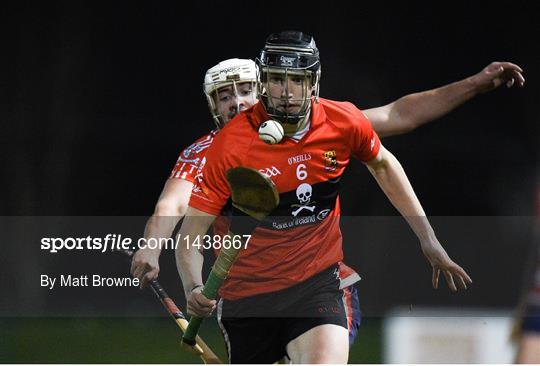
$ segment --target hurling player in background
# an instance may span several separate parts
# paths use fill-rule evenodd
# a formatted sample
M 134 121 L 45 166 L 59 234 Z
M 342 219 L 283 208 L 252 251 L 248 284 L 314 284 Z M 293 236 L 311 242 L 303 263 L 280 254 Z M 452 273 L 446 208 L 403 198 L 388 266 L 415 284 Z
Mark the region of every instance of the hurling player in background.
M 532 285 L 526 295 L 523 313 L 520 317 L 520 324 L 518 332 L 518 350 L 516 362 L 523 364 L 540 364 L 540 246 L 538 246 L 537 263 Z
M 538 185 L 535 198 L 536 206 L 535 235 L 537 246 L 535 260 L 535 270 L 532 274 L 532 279 L 531 283 L 527 284 L 527 291 L 523 297 L 518 308 L 519 316 L 516 323 L 515 335 L 518 343 L 518 350 L 516 359 L 516 363 L 527 364 L 540 364 L 540 241 L 540 185 Z
M 208 70 L 205 75 L 203 87 L 216 128 L 208 134 L 200 138 L 182 152 L 157 202 L 154 213 L 148 221 L 145 230 L 145 237 L 164 238 L 170 237 L 177 223 L 185 214 L 199 165 L 204 158 L 206 151 L 219 129 L 239 112 L 249 108 L 256 103 L 256 66 L 252 60 L 230 59 L 221 62 Z M 445 114 L 480 93 L 494 89 L 503 84 L 510 87 L 515 83 L 522 87 L 524 80 L 518 66 L 508 62 L 493 62 L 477 74 L 465 79 L 436 89 L 407 95 L 385 106 L 363 110 L 379 136 L 388 136 L 406 133 Z M 352 285 L 360 279 L 357 273 L 349 267 L 340 262 L 341 285 L 349 307 L 348 322 L 350 333 L 350 342 L 352 345 L 359 323 L 359 307 L 357 289 Z M 134 256 L 132 264 L 132 274 L 141 279 L 144 287 L 149 281 L 158 277 L 160 249 L 147 249 L 140 249 Z
M 327 362 L 331 363 L 346 362 L 348 355 L 348 321 L 339 279 L 339 264 L 342 258 L 338 192 L 339 179 L 351 156 L 364 162 L 394 205 L 406 219 L 420 240 L 422 250 L 433 268 L 433 286 L 437 288 L 440 271 L 452 290 L 464 289 L 471 280 L 464 270 L 452 261 L 439 243 L 399 163 L 381 144 L 368 119 L 384 135 L 402 133 L 446 113 L 479 92 L 490 90 L 505 82 L 510 87 L 516 81 L 521 87 L 524 83 L 519 66 L 508 63 L 494 63 L 473 77 L 435 90 L 406 96 L 386 106 L 361 112 L 352 105 L 318 98 L 320 70 L 318 51 L 312 38 L 299 32 L 282 32 L 269 37 L 259 60 L 260 84 L 258 88 L 260 102 L 231 121 L 216 135 L 205 156 L 205 165 L 192 193 L 185 219 L 179 234 L 181 238 L 202 236 L 221 213 L 230 195 L 224 173 L 230 168 L 238 166 L 250 167 L 265 173 L 271 167 L 271 177 L 280 192 L 280 206 L 254 233 L 248 247 L 241 252 L 221 290 L 218 317 L 227 342 L 231 363 L 273 363 L 287 354 L 293 362 L 312 363 Z M 176 250 L 177 263 L 188 302 L 187 308 L 190 315 L 208 316 L 217 304 L 201 295 L 203 258 L 199 250 L 190 250 L 181 245 Z M 268 146 L 258 138 L 258 127 L 270 118 L 283 124 L 286 137 L 280 144 Z M 335 158 L 329 166 L 325 158 L 329 150 Z M 331 309 L 321 314 L 319 309 Z

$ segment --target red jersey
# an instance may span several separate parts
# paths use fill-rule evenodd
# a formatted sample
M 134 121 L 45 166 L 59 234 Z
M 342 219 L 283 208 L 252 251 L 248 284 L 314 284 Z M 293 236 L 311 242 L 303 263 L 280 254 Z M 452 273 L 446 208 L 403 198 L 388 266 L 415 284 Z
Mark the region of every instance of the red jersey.
M 214 138 L 218 131 L 219 130 L 213 130 L 208 134 L 200 138 L 181 152 L 175 165 L 170 175 L 170 178 L 184 179 L 190 182 L 194 183 L 196 179 L 199 167 L 203 161 L 207 150 L 212 143 Z
M 214 139 L 206 154 L 206 161 L 200 172 L 201 179 L 192 193 L 190 206 L 213 215 L 218 216 L 230 197 L 230 191 L 225 175 L 228 169 L 240 166 L 257 169 L 272 179 L 280 193 L 280 205 L 254 232 L 246 249 L 241 251 L 220 291 L 221 297 L 231 300 L 286 288 L 304 280 L 342 260 L 342 238 L 339 226 L 339 210 L 338 190 L 341 177 L 352 156 L 364 162 L 374 159 L 378 154 L 380 142 L 370 123 L 360 110 L 350 103 L 320 99 L 319 103 L 312 103 L 310 130 L 298 141 L 286 137 L 280 144 L 268 145 L 258 138 L 258 129 L 260 124 L 269 118 L 260 102 L 231 120 Z
M 217 136 L 206 154 L 206 163 L 201 172 L 201 180 L 192 193 L 190 206 L 213 215 L 218 216 L 230 197 L 230 191 L 225 175 L 228 169 L 241 166 L 257 169 L 272 179 L 280 193 L 280 205 L 255 231 L 246 249 L 241 251 L 219 293 L 223 298 L 232 300 L 261 293 L 275 291 L 289 287 L 310 277 L 342 259 L 342 238 L 339 226 L 339 210 L 338 190 L 341 177 L 352 156 L 364 162 L 374 159 L 379 152 L 380 142 L 365 115 L 351 103 L 320 99 L 320 103 L 313 103 L 310 130 L 298 141 L 286 137 L 280 144 L 266 145 L 258 136 L 258 126 L 269 118 L 260 103 L 240 114 L 227 124 Z
M 184 179 L 193 183 L 198 180 L 199 174 L 197 173 L 200 167 L 204 165 L 206 152 L 212 143 L 215 136 L 219 131 L 217 129 L 200 138 L 188 147 L 182 151 L 171 173 L 170 178 L 179 179 Z M 360 280 L 360 276 L 351 268 L 346 265 L 342 262 L 339 263 L 340 279 L 341 283 L 340 288 L 342 289 L 351 285 Z M 229 220 L 220 218 L 213 223 L 214 233 L 226 233 L 229 225 Z M 195 185 L 195 191 L 201 188 L 199 185 Z
M 260 124 L 269 119 L 260 103 L 231 120 L 215 138 L 206 155 L 206 165 L 201 169 L 202 176 L 191 196 L 190 205 L 202 211 L 218 216 L 229 199 L 230 193 L 225 174 L 228 169 L 241 166 L 257 169 L 272 179 L 280 194 L 280 206 L 255 230 L 246 250 L 241 251 L 220 292 L 222 297 L 232 300 L 261 293 L 275 291 L 289 287 L 310 277 L 342 259 L 342 238 L 339 226 L 339 211 L 338 191 L 340 179 L 352 156 L 362 161 L 368 161 L 375 158 L 379 152 L 380 142 L 366 117 L 351 103 L 330 101 L 321 98 L 319 103 L 313 104 L 309 131 L 298 141 L 286 138 L 278 145 L 268 145 L 259 139 L 258 130 Z

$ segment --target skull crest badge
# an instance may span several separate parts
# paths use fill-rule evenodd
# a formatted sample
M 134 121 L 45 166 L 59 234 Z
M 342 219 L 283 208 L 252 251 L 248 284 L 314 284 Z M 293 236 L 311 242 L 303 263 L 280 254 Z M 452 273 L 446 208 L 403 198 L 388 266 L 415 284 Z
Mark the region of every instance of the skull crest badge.
M 303 183 L 298 186 L 296 190 L 296 194 L 299 204 L 294 204 L 290 206 L 297 209 L 292 212 L 292 216 L 296 217 L 302 210 L 307 210 L 313 213 L 315 209 L 315 201 L 311 201 L 313 190 L 311 184 Z

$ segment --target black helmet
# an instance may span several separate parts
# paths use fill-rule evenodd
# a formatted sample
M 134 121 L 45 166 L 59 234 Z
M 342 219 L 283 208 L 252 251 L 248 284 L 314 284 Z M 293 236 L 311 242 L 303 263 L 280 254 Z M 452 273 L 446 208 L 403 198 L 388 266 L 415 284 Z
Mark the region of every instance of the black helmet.
M 311 107 L 311 96 L 318 98 L 321 67 L 320 64 L 319 53 L 314 40 L 311 36 L 298 31 L 283 31 L 279 33 L 271 34 L 267 39 L 260 56 L 256 61 L 258 67 L 259 79 L 258 97 L 263 104 L 269 116 L 283 123 L 295 124 L 308 115 Z M 301 106 L 297 113 L 288 112 L 288 108 L 282 108 L 278 110 L 275 100 L 268 95 L 269 85 L 269 74 L 281 75 L 286 81 L 289 76 L 301 77 L 307 82 L 303 83 L 303 94 L 301 98 L 283 100 L 286 106 L 290 103 Z M 286 89 L 289 84 L 285 83 Z

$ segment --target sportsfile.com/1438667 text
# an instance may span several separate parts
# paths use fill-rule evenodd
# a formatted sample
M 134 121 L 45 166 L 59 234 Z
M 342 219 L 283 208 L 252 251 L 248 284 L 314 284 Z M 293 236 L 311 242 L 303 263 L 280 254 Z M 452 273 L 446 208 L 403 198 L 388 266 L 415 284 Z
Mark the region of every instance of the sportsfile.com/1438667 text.
M 199 249 L 216 249 L 216 250 L 233 248 L 236 249 L 246 248 L 251 238 L 251 235 L 211 235 L 197 236 L 192 238 L 188 235 L 181 238 L 178 236 L 174 238 L 138 238 L 136 241 L 129 237 L 125 237 L 120 234 L 108 234 L 103 237 L 94 237 L 89 235 L 85 237 L 43 237 L 41 240 L 41 250 L 47 251 L 51 253 L 57 253 L 63 250 L 93 250 L 102 252 L 111 251 L 118 251 L 149 248 L 147 249 L 177 249 L 179 244 L 184 244 L 187 249 L 194 248 Z

